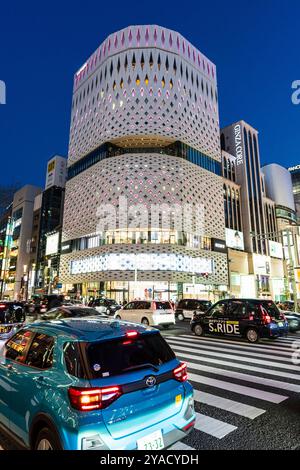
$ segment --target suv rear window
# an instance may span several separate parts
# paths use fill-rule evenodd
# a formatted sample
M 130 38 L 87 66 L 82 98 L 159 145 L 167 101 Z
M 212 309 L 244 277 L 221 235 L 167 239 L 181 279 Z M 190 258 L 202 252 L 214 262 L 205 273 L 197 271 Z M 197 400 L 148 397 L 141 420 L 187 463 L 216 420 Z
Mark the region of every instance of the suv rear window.
M 172 309 L 172 308 L 169 302 L 160 302 L 156 301 L 155 300 L 154 305 L 157 311 L 158 310 L 167 310 Z
M 90 372 L 93 378 L 107 377 L 122 374 L 136 369 L 145 364 L 158 366 L 174 359 L 175 355 L 169 346 L 160 334 L 146 334 L 130 340 L 123 338 L 104 342 L 86 343 L 86 354 Z

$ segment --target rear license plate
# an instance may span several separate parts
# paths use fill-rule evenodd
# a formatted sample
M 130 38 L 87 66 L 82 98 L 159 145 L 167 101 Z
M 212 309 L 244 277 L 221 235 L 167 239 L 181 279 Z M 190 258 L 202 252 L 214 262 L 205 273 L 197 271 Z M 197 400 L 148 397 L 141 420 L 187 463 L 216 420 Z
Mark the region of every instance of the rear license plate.
M 283 327 L 284 326 L 283 322 L 278 322 L 278 326 L 281 327 Z
M 164 444 L 161 430 L 158 430 L 138 440 L 137 439 L 137 444 L 138 450 L 159 450 L 164 448 Z

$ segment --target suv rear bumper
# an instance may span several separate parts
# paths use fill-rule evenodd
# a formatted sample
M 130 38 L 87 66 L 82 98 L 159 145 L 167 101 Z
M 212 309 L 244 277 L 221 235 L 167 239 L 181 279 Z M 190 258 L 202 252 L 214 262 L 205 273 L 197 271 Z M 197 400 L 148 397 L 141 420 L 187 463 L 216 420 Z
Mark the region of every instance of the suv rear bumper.
M 187 395 L 185 396 L 183 405 L 180 411 L 176 414 L 170 417 L 145 428 L 145 422 L 141 422 L 141 430 L 134 432 L 126 427 L 126 421 L 124 421 L 124 436 L 116 438 L 111 435 L 101 418 L 97 423 L 91 422 L 70 431 L 66 428 L 61 430 L 62 444 L 64 450 L 138 450 L 137 441 L 150 435 L 156 431 L 161 430 L 165 449 L 169 447 L 189 434 L 194 426 L 195 416 L 193 394 L 193 389 L 189 382 L 185 382 L 185 388 Z

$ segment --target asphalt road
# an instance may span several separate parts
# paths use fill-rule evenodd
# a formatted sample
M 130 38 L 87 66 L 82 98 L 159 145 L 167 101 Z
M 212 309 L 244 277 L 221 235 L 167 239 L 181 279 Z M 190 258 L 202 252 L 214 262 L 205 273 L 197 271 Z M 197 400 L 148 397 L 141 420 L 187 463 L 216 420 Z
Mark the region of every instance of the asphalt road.
M 290 334 L 287 338 L 274 340 L 263 340 L 258 344 L 252 345 L 241 339 L 209 336 L 199 338 L 191 336 L 188 321 L 162 333 L 178 357 L 188 363 L 189 380 L 195 388 L 196 428 L 183 441 L 173 445 L 174 449 L 184 450 L 195 449 L 300 449 L 300 362 L 296 365 L 291 358 L 294 351 L 292 346 L 295 341 L 300 342 L 300 334 Z M 12 450 L 16 447 L 0 433 L 0 445 L 5 449 Z
M 196 427 L 184 441 L 176 444 L 174 448 L 183 450 L 192 449 L 269 449 L 300 449 L 300 354 L 298 364 L 293 363 L 292 356 L 294 350 L 292 346 L 296 341 L 300 349 L 300 334 L 290 334 L 288 338 L 273 340 L 263 340 L 258 344 L 252 345 L 241 339 L 208 336 L 203 338 L 194 337 L 187 332 L 178 336 L 171 335 L 166 338 L 178 357 L 188 363 L 189 381 L 193 384 L 195 392 L 195 406 L 197 414 Z

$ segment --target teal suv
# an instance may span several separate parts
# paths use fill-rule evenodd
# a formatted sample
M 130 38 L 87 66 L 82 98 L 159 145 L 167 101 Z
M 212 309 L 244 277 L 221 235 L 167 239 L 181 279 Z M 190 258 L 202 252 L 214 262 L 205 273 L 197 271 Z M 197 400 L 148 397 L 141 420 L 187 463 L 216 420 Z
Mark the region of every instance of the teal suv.
M 0 355 L 0 427 L 23 447 L 39 450 L 68 450 L 93 449 L 97 450 L 126 449 L 158 450 L 168 447 L 188 434 L 196 423 L 193 401 L 193 390 L 187 379 L 186 365 L 178 361 L 158 330 L 136 324 L 107 319 L 79 318 L 35 323 L 22 328 L 7 341 Z

